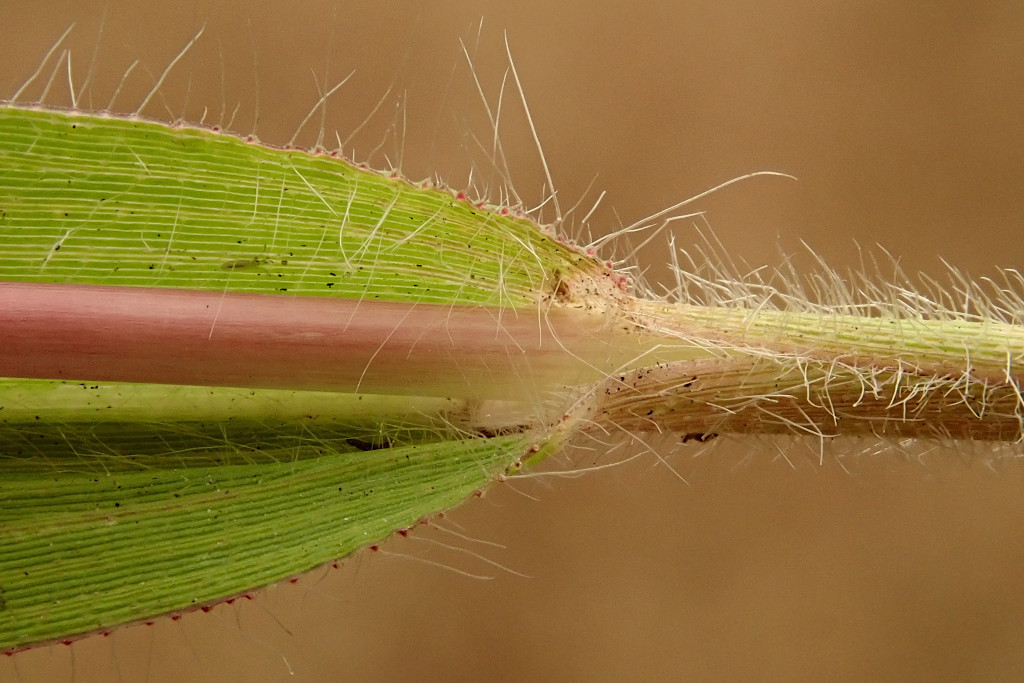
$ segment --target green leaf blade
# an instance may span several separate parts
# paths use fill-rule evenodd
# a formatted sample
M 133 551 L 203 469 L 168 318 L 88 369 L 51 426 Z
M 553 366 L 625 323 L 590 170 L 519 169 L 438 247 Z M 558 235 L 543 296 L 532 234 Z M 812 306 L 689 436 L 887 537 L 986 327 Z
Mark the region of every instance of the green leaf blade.
M 446 190 L 412 185 L 404 180 L 363 169 L 330 155 L 275 149 L 213 131 L 134 119 L 0 106 L 0 280 L 180 287 L 461 305 L 530 306 L 552 285 L 552 274 L 604 276 L 608 270 L 593 259 L 563 245 L 529 221 L 506 212 L 473 205 Z
M 104 472 L 62 472 L 4 477 L 0 484 L 0 527 L 4 540 L 0 571 L 3 606 L 0 610 L 0 644 L 6 649 L 110 628 L 123 623 L 218 602 L 338 559 L 434 513 L 451 507 L 486 486 L 527 452 L 533 435 L 523 434 L 487 439 L 468 439 L 289 460 L 289 451 L 274 453 L 279 462 Z

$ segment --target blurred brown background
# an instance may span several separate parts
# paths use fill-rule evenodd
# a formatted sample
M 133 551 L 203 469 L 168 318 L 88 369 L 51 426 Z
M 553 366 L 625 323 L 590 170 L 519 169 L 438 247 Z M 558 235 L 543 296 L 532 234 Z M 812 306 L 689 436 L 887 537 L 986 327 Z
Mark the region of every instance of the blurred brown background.
M 356 73 L 331 101 L 324 121 L 328 144 L 356 128 L 391 87 L 385 103 L 353 143 L 363 159 L 391 129 L 381 152 L 416 179 L 437 172 L 458 186 L 479 159 L 471 133 L 489 145 L 490 133 L 458 45 L 466 39 L 492 104 L 503 80 L 505 30 L 564 206 L 572 204 L 590 185 L 609 192 L 593 222 L 609 230 L 746 172 L 770 169 L 793 173 L 800 181 L 757 177 L 699 203 L 729 251 L 755 265 L 780 263 L 776 248 L 799 253 L 801 238 L 835 266 L 853 265 L 854 245 L 883 244 L 908 269 L 943 275 L 940 256 L 980 277 L 1024 258 L 1024 5 L 1018 2 L 905 3 L 819 2 L 504 3 L 204 2 L 0 2 L 0 97 L 14 93 L 66 26 L 76 82 L 81 85 L 98 44 L 93 77 L 79 105 L 104 107 L 133 59 L 141 60 L 115 101 L 115 110 L 134 110 L 177 51 L 205 24 L 205 32 L 145 111 L 152 116 L 226 121 L 238 105 L 233 129 L 285 144 L 325 86 Z M 300 680 L 1015 679 L 1024 676 L 1024 471 L 1019 448 L 1001 456 L 940 450 L 920 454 L 891 448 L 840 460 L 828 452 L 821 466 L 814 445 L 788 451 L 794 469 L 763 443 L 731 443 L 702 456 L 688 446 L 667 457 L 690 482 L 684 485 L 652 456 L 575 480 L 545 479 L 500 486 L 449 515 L 449 527 L 508 547 L 501 551 L 437 532 L 416 534 L 478 551 L 533 578 L 519 578 L 421 540 L 397 539 L 385 547 L 391 555 L 361 555 L 342 566 L 264 591 L 256 600 L 0 660 L 0 680 Z M 537 199 L 544 179 L 515 96 L 506 92 L 502 136 L 518 188 Z M 481 582 L 408 558 L 415 556 L 496 578 Z M 658 239 L 638 257 L 652 266 L 666 262 L 666 244 Z M 595 465 L 621 456 L 579 455 L 550 467 Z M 67 103 L 65 80 L 56 80 L 49 100 Z M 316 143 L 319 114 L 298 140 Z M 678 224 L 678 243 L 693 241 L 692 229 Z

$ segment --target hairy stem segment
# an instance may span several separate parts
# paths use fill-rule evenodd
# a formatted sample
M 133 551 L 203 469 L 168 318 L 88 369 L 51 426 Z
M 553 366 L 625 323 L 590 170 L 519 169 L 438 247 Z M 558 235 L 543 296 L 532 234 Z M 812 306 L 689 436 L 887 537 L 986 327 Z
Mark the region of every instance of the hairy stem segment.
M 935 319 L 854 316 L 836 313 L 764 311 L 643 303 L 637 316 L 640 325 L 693 347 L 692 358 L 640 368 L 605 383 L 598 392 L 595 420 L 630 429 L 672 430 L 696 439 L 722 433 L 804 433 L 821 437 L 852 436 L 971 439 L 1016 442 L 1024 435 L 1024 397 L 1021 392 L 1024 331 L 1020 326 L 991 320 Z

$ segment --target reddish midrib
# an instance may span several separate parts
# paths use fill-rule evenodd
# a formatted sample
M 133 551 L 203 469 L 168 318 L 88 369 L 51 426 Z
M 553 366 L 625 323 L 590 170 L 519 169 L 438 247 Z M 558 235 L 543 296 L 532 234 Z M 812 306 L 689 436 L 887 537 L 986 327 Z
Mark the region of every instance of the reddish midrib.
M 549 311 L 542 320 L 535 309 L 521 312 L 482 307 L 466 307 L 192 290 L 62 284 L 0 282 L 0 376 L 7 377 L 297 389 L 442 396 L 509 398 L 509 393 L 529 393 L 580 380 L 588 374 L 586 364 L 565 351 L 575 345 L 582 354 L 600 343 L 600 328 L 570 311 Z

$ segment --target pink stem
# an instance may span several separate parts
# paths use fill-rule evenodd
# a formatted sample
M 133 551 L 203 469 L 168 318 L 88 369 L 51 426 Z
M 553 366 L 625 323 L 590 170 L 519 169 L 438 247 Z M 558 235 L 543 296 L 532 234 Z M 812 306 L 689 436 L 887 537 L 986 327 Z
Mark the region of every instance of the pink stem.
M 599 326 L 568 311 L 518 315 L 515 310 L 347 300 L 281 295 L 85 285 L 0 282 L 0 377 L 251 387 L 484 398 L 510 398 L 580 381 L 594 369 L 565 351 L 584 353 L 603 346 Z

